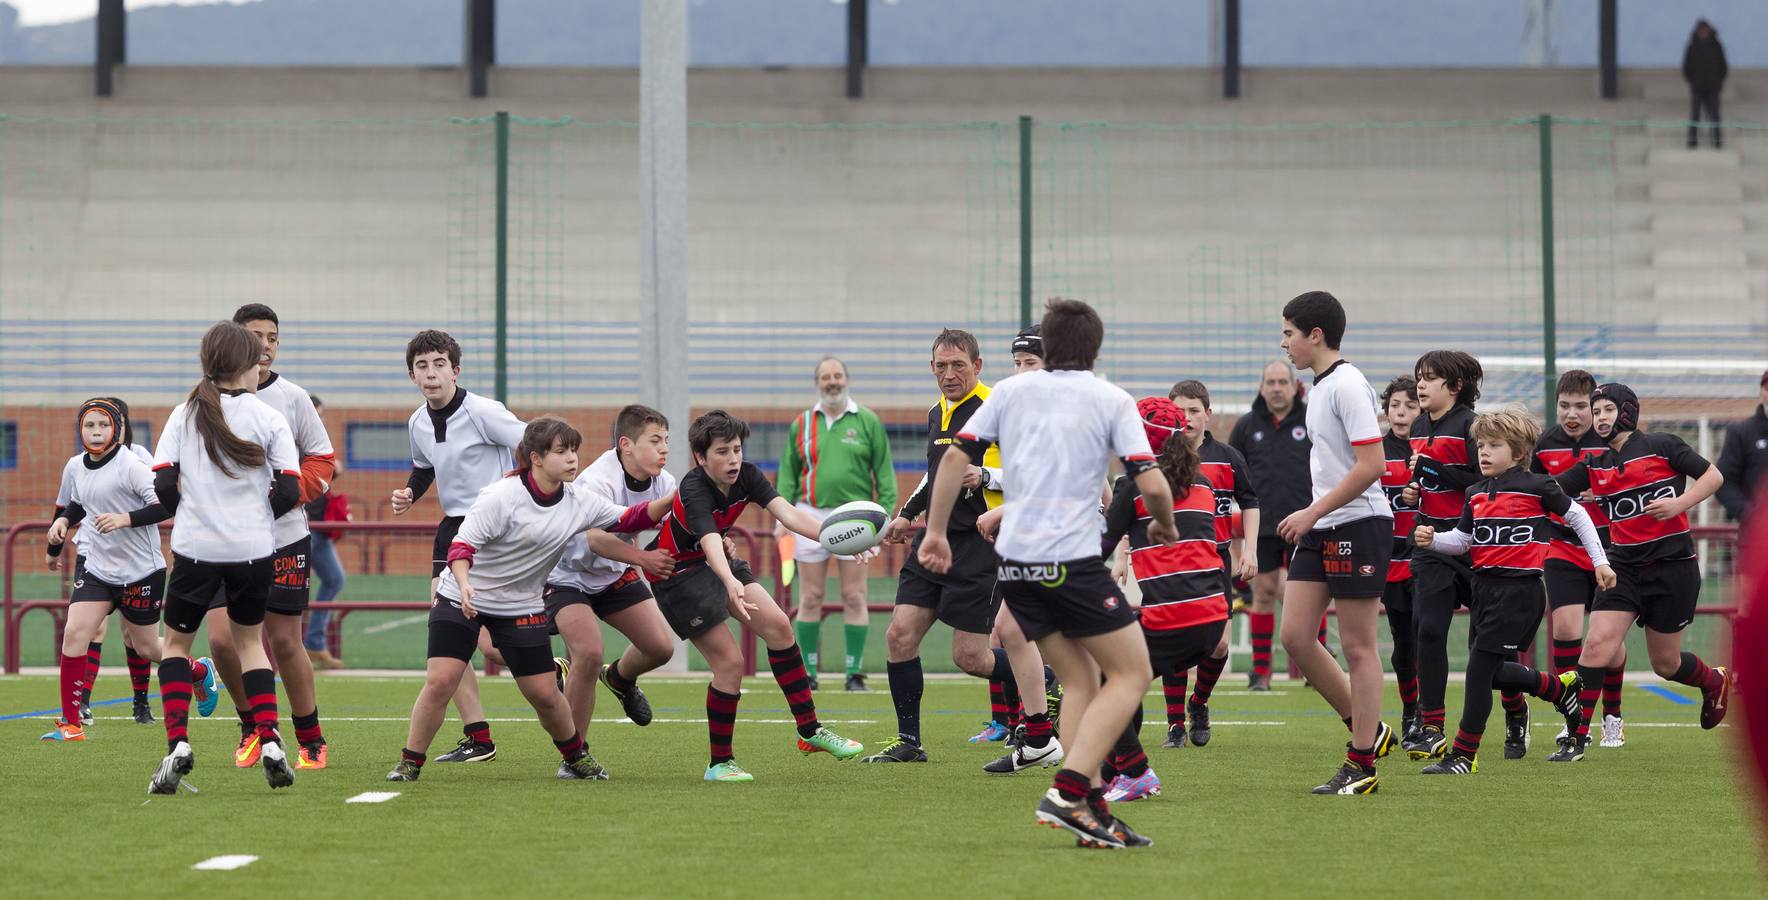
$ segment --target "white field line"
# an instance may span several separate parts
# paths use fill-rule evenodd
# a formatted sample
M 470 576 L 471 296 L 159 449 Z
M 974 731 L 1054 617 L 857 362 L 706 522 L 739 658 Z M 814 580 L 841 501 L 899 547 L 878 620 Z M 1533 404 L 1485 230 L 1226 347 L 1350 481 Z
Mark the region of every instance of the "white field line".
M 257 861 L 259 857 L 252 855 L 231 854 L 213 857 L 200 862 L 191 867 L 196 870 L 209 871 L 229 871 L 241 868 L 253 862 Z
M 399 792 L 371 791 L 358 794 L 348 798 L 344 802 L 348 804 L 356 804 L 360 803 L 375 804 L 382 803 L 399 796 Z

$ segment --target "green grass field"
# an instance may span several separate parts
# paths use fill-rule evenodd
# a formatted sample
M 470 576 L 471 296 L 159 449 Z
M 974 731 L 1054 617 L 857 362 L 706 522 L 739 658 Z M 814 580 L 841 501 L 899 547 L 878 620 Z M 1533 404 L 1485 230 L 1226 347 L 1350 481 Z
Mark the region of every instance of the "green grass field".
M 102 705 L 85 744 L 38 743 L 49 716 L 16 717 L 52 706 L 52 677 L 0 677 L 0 730 L 7 815 L 0 827 L 0 885 L 5 896 L 250 896 L 282 891 L 321 897 L 523 896 L 716 897 L 937 897 L 1022 892 L 1026 895 L 1369 896 L 1371 891 L 1446 896 L 1763 897 L 1767 849 L 1735 759 L 1737 730 L 1699 731 L 1694 707 L 1630 684 L 1626 693 L 1630 744 L 1569 765 L 1544 762 L 1558 721 L 1538 704 L 1531 757 L 1504 762 L 1496 717 L 1480 773 L 1466 778 L 1425 778 L 1405 759 L 1384 760 L 1380 794 L 1358 798 L 1315 797 L 1306 792 L 1334 769 L 1345 731 L 1311 692 L 1280 679 L 1272 694 L 1246 694 L 1229 678 L 1214 699 L 1215 737 L 1208 747 L 1150 751 L 1165 796 L 1120 807 L 1125 819 L 1157 841 L 1146 851 L 1080 852 L 1061 834 L 1033 826 L 1031 811 L 1048 773 L 991 778 L 978 771 L 1000 745 L 969 745 L 986 694 L 975 680 L 930 681 L 923 715 L 931 764 L 885 768 L 797 754 L 786 705 L 770 679 L 749 680 L 735 740 L 738 759 L 758 777 L 753 785 L 705 784 L 704 681 L 654 679 L 648 686 L 659 720 L 643 730 L 618 721 L 608 696 L 588 737 L 611 782 L 556 782 L 557 755 L 507 677 L 484 684 L 500 750 L 496 762 L 470 767 L 431 764 L 415 785 L 382 782 L 402 745 L 416 678 L 321 676 L 320 695 L 332 752 L 330 769 L 300 774 L 292 789 L 271 793 L 260 773 L 231 767 L 236 730 L 225 701 L 215 718 L 192 722 L 198 793 L 148 799 L 145 783 L 165 749 L 163 729 L 130 723 L 125 702 Z M 894 731 L 888 694 L 819 693 L 823 720 L 840 733 L 874 744 Z M 226 853 L 260 857 L 237 871 L 193 871 L 193 864 Z M 1151 694 L 1145 739 L 1158 747 L 1161 701 Z M 400 795 L 381 804 L 346 804 L 346 797 L 390 788 Z M 124 678 L 105 676 L 97 701 L 127 696 Z M 431 750 L 438 753 L 460 734 L 451 720 Z

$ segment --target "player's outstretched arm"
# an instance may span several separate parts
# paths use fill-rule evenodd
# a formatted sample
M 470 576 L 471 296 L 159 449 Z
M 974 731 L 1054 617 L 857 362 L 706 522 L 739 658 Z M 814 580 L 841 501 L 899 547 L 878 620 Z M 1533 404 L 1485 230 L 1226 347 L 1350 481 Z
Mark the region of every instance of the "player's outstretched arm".
M 814 541 L 820 538 L 821 521 L 814 515 L 798 508 L 782 496 L 777 496 L 767 504 L 766 510 L 790 531 Z

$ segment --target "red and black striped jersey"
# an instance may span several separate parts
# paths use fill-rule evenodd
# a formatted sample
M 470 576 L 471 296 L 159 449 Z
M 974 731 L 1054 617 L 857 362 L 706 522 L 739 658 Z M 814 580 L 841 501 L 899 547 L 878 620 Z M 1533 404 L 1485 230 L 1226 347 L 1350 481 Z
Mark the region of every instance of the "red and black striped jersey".
M 1540 576 L 1548 551 L 1551 532 L 1550 515 L 1563 515 L 1573 502 L 1551 476 L 1514 469 L 1474 485 L 1467 493 L 1467 502 L 1456 528 L 1471 537 L 1470 564 L 1475 571 L 1483 574 L 1507 576 Z
M 1148 537 L 1149 515 L 1139 490 L 1131 478 L 1119 477 L 1108 512 L 1105 536 L 1107 546 L 1112 546 L 1128 535 L 1131 567 L 1142 592 L 1141 624 L 1149 631 L 1172 631 L 1225 620 L 1229 616 L 1221 558 L 1215 539 L 1218 518 L 1214 487 L 1201 473 L 1183 495 L 1173 497 L 1173 518 L 1180 540 L 1170 547 L 1151 542 Z
M 1457 404 L 1437 420 L 1432 420 L 1428 413 L 1421 413 L 1412 424 L 1409 440 L 1412 453 L 1422 458 L 1411 474 L 1420 487 L 1418 523 L 1441 529 L 1453 527 L 1461 515 L 1467 488 L 1481 479 L 1474 461 L 1472 442 L 1468 433 L 1476 414 L 1471 406 Z
M 1634 432 L 1619 451 L 1611 450 L 1573 467 L 1557 478 L 1566 493 L 1577 495 L 1589 489 L 1603 505 L 1609 524 L 1610 561 L 1618 564 L 1637 565 L 1658 561 L 1692 558 L 1694 549 L 1686 513 L 1660 522 L 1645 511 L 1654 500 L 1673 498 L 1684 493 L 1687 479 L 1703 476 L 1711 464 L 1676 435 L 1665 433 Z
M 1417 524 L 1417 505 L 1405 503 L 1402 497 L 1403 490 L 1411 481 L 1410 463 L 1411 449 L 1408 439 L 1397 437 L 1391 430 L 1383 436 L 1385 465 L 1380 482 L 1394 513 L 1393 544 L 1387 576 L 1388 582 L 1401 582 L 1411 578 L 1412 536 Z
M 753 464 L 745 462 L 728 494 L 721 492 L 703 467 L 696 467 L 682 479 L 670 511 L 659 525 L 659 533 L 648 549 L 665 549 L 678 561 L 674 572 L 677 576 L 697 565 L 704 564 L 704 554 L 699 545 L 700 539 L 709 533 L 723 534 L 734 526 L 751 503 L 764 507 L 779 495 L 763 473 Z M 653 577 L 646 573 L 650 581 L 666 580 Z
M 1556 476 L 1563 474 L 1578 463 L 1599 457 L 1610 448 L 1589 428 L 1576 441 L 1567 435 L 1562 426 L 1556 425 L 1543 433 L 1537 444 L 1531 465 L 1531 472 Z M 1559 516 L 1554 516 L 1551 542 L 1548 559 L 1569 562 L 1585 570 L 1592 569 L 1591 561 L 1574 533 Z M 1593 500 L 1588 502 L 1579 501 L 1597 528 L 1604 547 L 1610 545 L 1609 524 L 1602 502 Z
M 1242 510 L 1259 508 L 1259 500 L 1248 477 L 1245 459 L 1239 452 L 1227 444 L 1216 440 L 1207 430 L 1198 448 L 1201 459 L 1200 473 L 1211 485 L 1215 496 L 1216 538 L 1220 551 L 1225 553 L 1233 535 L 1233 511 L 1235 504 Z

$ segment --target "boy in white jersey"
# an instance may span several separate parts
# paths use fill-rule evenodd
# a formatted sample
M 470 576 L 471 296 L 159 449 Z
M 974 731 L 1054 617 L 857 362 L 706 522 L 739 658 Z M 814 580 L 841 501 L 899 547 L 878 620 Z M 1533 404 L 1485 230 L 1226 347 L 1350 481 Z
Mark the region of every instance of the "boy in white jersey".
M 127 510 L 122 512 L 95 512 L 90 532 L 81 544 L 62 642 L 60 696 L 63 718 L 43 740 L 83 741 L 82 707 L 89 690 L 88 647 L 102 632 L 113 609 L 123 610 L 125 635 L 155 663 L 161 655 L 157 626 L 166 573 L 156 525 L 168 517 L 159 503 L 149 468 L 123 443 L 125 414 L 107 398 L 96 398 L 81 405 L 76 418 L 85 452 L 74 459 L 64 512 L 50 528 L 47 541 L 52 557 L 60 550 L 71 522 L 78 523 L 90 510 Z
M 965 470 L 992 442 L 1011 449 L 1003 458 L 1007 495 L 996 549 L 1000 558 L 998 576 L 1007 606 L 1066 688 L 1060 735 L 1068 757 L 1037 809 L 1038 822 L 1076 833 L 1081 846 L 1112 849 L 1152 843 L 1112 817 L 1103 796 L 1100 768 L 1106 753 L 1131 719 L 1153 677 L 1148 654 L 1134 611 L 1110 576 L 1101 554 L 1099 495 L 1112 455 L 1120 458 L 1142 492 L 1150 516 L 1149 535 L 1152 542 L 1170 546 L 1176 539 L 1169 485 L 1158 470 L 1133 398 L 1090 372 L 1102 344 L 1103 325 L 1093 308 L 1077 300 L 1051 299 L 1041 325 L 1045 370 L 1021 373 L 1000 383 L 956 437 L 960 443 L 947 450 L 935 475 L 919 562 L 930 571 L 943 574 L 953 564 L 946 526 Z
M 443 515 L 432 548 L 432 594 L 446 566 L 448 550 L 470 507 L 482 489 L 498 481 L 516 465 L 512 452 L 521 441 L 524 425 L 498 401 L 470 393 L 457 385 L 461 362 L 461 346 L 446 332 L 430 329 L 419 332 L 406 346 L 408 375 L 426 400 L 407 421 L 413 461 L 407 485 L 391 493 L 393 515 L 402 516 L 435 483 Z M 438 757 L 437 762 L 487 762 L 495 758 L 496 751 L 480 699 L 475 673 L 467 666 L 453 695 L 465 735 L 455 750 Z M 501 663 L 488 643 L 481 645 L 488 658 Z
M 172 794 L 195 763 L 186 728 L 195 672 L 188 653 L 215 592 L 224 591 L 229 625 L 243 670 L 240 680 L 250 706 L 266 779 L 272 788 L 287 787 L 295 780 L 278 733 L 275 682 L 261 636 L 273 577 L 274 521 L 298 502 L 298 463 L 292 435 L 285 417 L 255 397 L 259 343 L 251 333 L 231 322 L 221 322 L 205 333 L 200 354 L 203 376 L 186 401 L 174 409 L 161 433 L 155 456 L 155 491 L 164 509 L 176 516 L 171 541 L 174 557 L 163 614 L 169 633 L 159 673 L 169 752 L 150 781 L 149 793 Z
M 560 418 L 542 415 L 527 426 L 519 447 L 520 467 L 478 494 L 451 544 L 429 618 L 429 644 L 426 680 L 413 709 L 406 746 L 388 781 L 417 781 L 429 745 L 442 722 L 447 704 L 485 631 L 502 652 L 519 687 L 563 757 L 557 778 L 603 780 L 608 774 L 588 752 L 581 731 L 572 723 L 570 706 L 554 685 L 548 617 L 543 597 L 546 578 L 572 540 L 590 528 L 607 528 L 624 533 L 650 528 L 667 512 L 672 496 L 620 508 L 586 486 L 573 483 L 581 434 Z
M 1280 635 L 1285 650 L 1311 684 L 1345 721 L 1353 734 L 1347 757 L 1339 771 L 1313 793 L 1350 795 L 1372 793 L 1377 789 L 1374 760 L 1387 754 L 1395 743 L 1392 729 L 1380 720 L 1384 673 L 1377 647 L 1377 626 L 1392 542 L 1392 509 L 1378 481 L 1386 465 L 1374 391 L 1363 374 L 1341 358 L 1339 348 L 1347 320 L 1342 306 L 1331 294 L 1315 290 L 1292 299 L 1283 310 L 1282 346 L 1297 367 L 1315 372 L 1306 415 L 1313 501 L 1278 524 L 1278 535 L 1295 546 L 1283 599 L 1287 610 Z M 1317 621 L 1336 600 L 1348 676 L 1318 639 Z
M 674 571 L 674 559 L 666 550 L 639 550 L 631 536 L 618 537 L 596 529 L 574 538 L 547 579 L 544 597 L 548 614 L 571 653 L 571 671 L 564 688 L 577 729 L 584 732 L 594 711 L 597 678 L 617 697 L 626 716 L 639 726 L 650 724 L 652 709 L 635 679 L 666 664 L 675 650 L 667 623 L 640 570 L 665 578 Z M 677 483 L 665 469 L 668 450 L 668 421 L 661 412 L 641 405 L 630 405 L 620 411 L 615 422 L 615 447 L 605 452 L 577 477 L 575 483 L 621 507 L 672 497 Z M 618 659 L 604 667 L 600 621 L 606 621 L 631 641 Z

